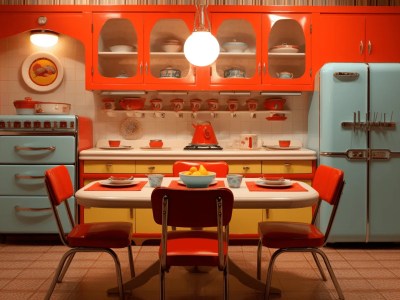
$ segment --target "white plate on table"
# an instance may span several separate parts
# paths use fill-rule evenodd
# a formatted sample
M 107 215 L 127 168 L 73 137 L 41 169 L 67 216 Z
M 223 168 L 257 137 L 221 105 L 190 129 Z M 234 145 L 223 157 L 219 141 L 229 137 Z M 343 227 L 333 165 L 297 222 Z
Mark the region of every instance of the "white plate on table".
M 257 186 L 273 188 L 285 188 L 290 187 L 294 184 L 293 183 L 291 180 L 285 179 L 281 184 L 273 183 L 274 184 L 267 183 L 267 182 L 263 180 L 259 180 L 255 182 Z
M 113 147 L 105 146 L 103 147 L 99 147 L 100 149 L 111 150 L 120 150 L 125 149 L 125 150 L 129 149 L 133 149 L 133 147 L 129 146 L 123 146 Z
M 101 183 L 100 184 L 104 186 L 113 187 L 120 187 L 133 186 L 138 184 L 138 182 L 136 181 L 129 181 L 122 183 L 123 182 L 116 183 L 109 180 L 103 180 L 99 182 Z
M 209 186 L 217 184 L 219 182 L 217 180 L 213 180 L 209 185 Z M 186 186 L 186 184 L 181 180 L 177 180 L 177 182 L 178 184 Z
M 278 145 L 266 145 L 268 146 L 263 146 L 270 149 L 279 150 L 297 150 L 301 148 L 301 146 L 294 146 L 282 147 Z

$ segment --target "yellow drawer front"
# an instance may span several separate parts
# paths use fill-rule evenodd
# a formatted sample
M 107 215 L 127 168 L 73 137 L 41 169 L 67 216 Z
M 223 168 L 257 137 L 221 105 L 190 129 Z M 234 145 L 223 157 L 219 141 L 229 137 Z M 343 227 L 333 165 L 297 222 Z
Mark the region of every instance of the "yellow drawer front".
M 263 214 L 263 220 L 266 221 L 281 221 L 302 222 L 311 223 L 312 213 L 312 207 L 304 207 L 306 208 L 286 209 L 270 209 L 266 211 L 268 212 Z
M 136 164 L 136 173 L 146 173 L 144 174 L 151 173 L 155 173 L 172 174 L 172 170 L 173 162 L 171 161 L 158 161 L 156 162 L 152 160 L 147 160 L 145 161 L 137 161 Z
M 136 233 L 160 233 L 161 235 L 161 225 L 156 224 L 153 218 L 152 211 L 151 209 L 136 209 L 135 212 L 135 223 Z
M 278 173 L 285 173 L 289 174 L 292 173 L 305 174 L 312 173 L 312 162 L 310 161 L 306 161 L 284 160 L 279 160 L 277 161 L 263 161 L 262 164 L 262 172 L 265 173 L 271 173 L 269 174 Z
M 254 234 L 258 233 L 258 222 L 262 221 L 263 209 L 234 209 L 231 221 L 229 227 L 229 232 L 233 234 Z
M 259 161 L 232 161 L 228 161 L 229 168 L 229 172 L 232 173 L 248 174 L 253 173 L 261 173 L 261 162 Z
M 135 162 L 133 161 L 85 161 L 84 164 L 84 173 L 136 173 L 135 170 Z
M 133 227 L 134 229 L 134 218 L 133 220 L 134 213 L 134 209 L 129 209 L 121 208 L 123 209 L 115 208 L 100 208 L 93 207 L 89 208 L 84 208 L 84 223 L 101 222 L 118 222 L 123 221 L 128 222 L 132 222 Z

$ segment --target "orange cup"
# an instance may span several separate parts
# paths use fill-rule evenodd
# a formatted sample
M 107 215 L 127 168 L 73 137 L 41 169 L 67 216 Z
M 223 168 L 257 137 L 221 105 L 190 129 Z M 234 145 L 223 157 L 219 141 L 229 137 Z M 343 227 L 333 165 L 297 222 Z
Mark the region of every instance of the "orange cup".
M 279 140 L 279 146 L 282 147 L 289 147 L 291 143 L 291 141 L 289 140 Z
M 121 141 L 119 140 L 109 140 L 108 142 L 110 147 L 119 147 L 121 143 Z

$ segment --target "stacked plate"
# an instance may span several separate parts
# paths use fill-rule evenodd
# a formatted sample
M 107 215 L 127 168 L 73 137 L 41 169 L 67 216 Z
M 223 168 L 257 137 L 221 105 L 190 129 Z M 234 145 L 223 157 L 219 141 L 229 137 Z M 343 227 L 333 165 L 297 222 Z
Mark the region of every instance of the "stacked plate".
M 275 53 L 298 53 L 299 51 L 299 47 L 298 45 L 294 45 L 283 44 L 275 46 L 270 49 L 270 52 Z
M 133 177 L 118 177 L 112 176 L 108 178 L 108 179 L 100 181 L 100 184 L 106 186 L 116 187 L 125 186 L 129 186 L 137 184 L 137 182 L 135 182 Z
M 281 177 L 263 177 L 256 181 L 256 185 L 264 187 L 281 188 L 286 188 L 292 186 L 292 181 Z

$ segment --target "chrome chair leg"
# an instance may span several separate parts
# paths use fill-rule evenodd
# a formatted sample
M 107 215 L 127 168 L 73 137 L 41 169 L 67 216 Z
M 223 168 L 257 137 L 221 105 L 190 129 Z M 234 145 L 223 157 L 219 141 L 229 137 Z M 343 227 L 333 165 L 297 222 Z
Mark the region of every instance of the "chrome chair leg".
M 71 249 L 64 254 L 59 263 L 55 272 L 55 274 L 48 290 L 45 297 L 45 300 L 49 300 L 50 299 L 56 285 L 60 277 L 61 272 L 65 269 L 65 263 L 68 258 L 72 255 L 72 258 L 76 252 L 75 249 Z
M 337 292 L 340 300 L 344 300 L 345 299 L 343 293 L 335 275 L 328 258 L 325 253 L 321 250 L 319 249 L 315 249 L 316 252 L 320 254 L 324 261 L 334 285 Z
M 116 270 L 118 287 L 120 298 L 122 300 L 124 300 L 124 291 L 123 287 L 122 274 L 120 262 L 118 257 L 114 251 L 110 249 L 104 249 L 105 252 L 109 253 L 112 257 L 114 261 Z
M 281 249 L 277 249 L 272 255 L 270 259 L 270 260 L 267 273 L 266 283 L 264 297 L 265 300 L 268 300 L 269 298 L 271 287 L 272 278 L 273 268 L 276 258 L 282 253 L 286 251 L 287 250 Z
M 323 281 L 327 281 L 327 279 L 324 271 L 323 270 L 318 258 L 315 252 L 314 251 L 310 251 L 312 252 L 312 255 L 316 264 L 318 268 L 320 273 L 323 280 Z
M 67 261 L 65 262 L 64 266 L 61 271 L 56 282 L 61 283 L 72 261 L 77 251 L 72 251 L 75 249 L 71 249 L 71 252 L 69 256 Z
M 261 264 L 262 248 L 262 241 L 260 238 L 258 242 L 257 253 L 257 279 L 260 280 L 261 280 Z
M 131 278 L 135 277 L 135 272 L 133 259 L 132 248 L 130 244 L 128 247 L 128 250 L 129 262 L 130 268 Z
M 229 272 L 228 261 L 227 264 L 223 272 L 224 286 L 224 292 L 223 299 L 225 300 L 229 300 Z

